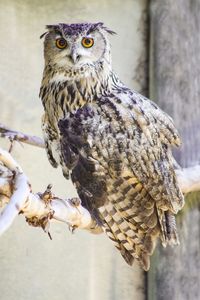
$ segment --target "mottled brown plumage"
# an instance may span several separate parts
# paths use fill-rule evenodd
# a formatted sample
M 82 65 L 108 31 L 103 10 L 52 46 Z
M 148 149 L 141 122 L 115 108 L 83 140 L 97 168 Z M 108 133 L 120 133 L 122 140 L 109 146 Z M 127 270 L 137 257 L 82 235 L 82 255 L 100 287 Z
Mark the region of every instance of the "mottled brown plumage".
M 47 26 L 48 30 L 45 34 L 45 67 L 40 94 L 45 112 L 43 118 L 43 129 L 47 152 L 50 162 L 54 167 L 61 165 L 65 177 L 70 177 L 76 187 L 83 205 L 88 209 L 98 225 L 102 227 L 106 233 L 120 251 L 125 260 L 131 265 L 135 258 L 145 270 L 149 270 L 149 257 L 153 252 L 157 236 L 161 239 L 164 246 L 170 243 L 175 245 L 178 241 L 174 216 L 183 205 L 183 197 L 178 186 L 174 170 L 171 146 L 180 144 L 179 136 L 170 117 L 158 108 L 156 104 L 136 92 L 129 89 L 122 83 L 113 72 L 111 66 L 109 41 L 107 35 L 112 32 L 105 28 L 102 23 L 86 24 L 63 24 Z M 93 46 L 84 49 L 82 39 L 86 37 L 93 40 Z M 56 47 L 56 40 L 61 38 L 66 41 L 66 46 L 63 50 Z

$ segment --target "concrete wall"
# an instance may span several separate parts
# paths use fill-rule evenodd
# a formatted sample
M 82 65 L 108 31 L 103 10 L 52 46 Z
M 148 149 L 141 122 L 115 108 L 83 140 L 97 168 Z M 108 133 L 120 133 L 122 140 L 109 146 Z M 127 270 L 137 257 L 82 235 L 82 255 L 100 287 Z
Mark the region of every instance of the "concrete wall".
M 142 32 L 139 28 L 142 13 L 146 6 L 146 0 L 132 0 L 92 1 L 88 0 L 64 1 L 46 1 L 0 0 L 0 7 L 0 121 L 14 129 L 41 136 L 40 122 L 42 107 L 38 95 L 43 66 L 43 50 L 42 43 L 39 37 L 44 31 L 44 25 L 59 22 L 94 21 L 104 21 L 108 27 L 116 31 L 118 35 L 112 38 L 113 50 L 113 65 L 122 80 L 132 87 L 140 90 L 140 83 L 134 81 L 138 61 L 144 53 L 142 37 Z M 104 235 L 96 236 L 80 231 L 72 235 L 63 224 L 56 224 L 51 227 L 52 241 L 39 229 L 32 228 L 25 224 L 24 217 L 20 216 L 6 234 L 0 238 L 0 300 L 21 299 L 49 300 L 80 299 L 84 300 L 131 299 L 144 299 L 143 290 L 144 275 L 137 265 L 131 268 L 125 264 L 120 255 L 109 240 Z M 62 178 L 61 171 L 52 169 L 48 162 L 44 151 L 30 146 L 22 146 L 17 144 L 14 149 L 14 156 L 21 164 L 32 184 L 34 191 L 43 191 L 48 183 L 53 183 L 55 192 L 64 197 L 69 197 L 77 194 L 71 184 Z M 0 140 L 1 146 L 8 147 L 3 140 Z
M 199 34 L 200 22 L 200 0 L 163 0 L 165 1 L 155 0 L 150 3 L 151 36 L 150 43 L 151 47 L 150 52 L 150 95 L 158 103 L 161 108 L 172 116 L 182 139 L 182 146 L 175 151 L 177 161 L 182 167 L 198 165 L 200 161 L 200 107 L 199 103 L 200 87 L 200 38 Z M 200 299 L 200 291 L 199 287 L 200 279 L 200 192 L 196 193 L 189 193 L 185 200 L 185 206 L 179 213 L 177 217 L 177 223 L 180 242 L 180 247 L 169 247 L 163 248 L 159 243 L 151 261 L 151 268 L 148 274 L 148 300 L 177 300 Z

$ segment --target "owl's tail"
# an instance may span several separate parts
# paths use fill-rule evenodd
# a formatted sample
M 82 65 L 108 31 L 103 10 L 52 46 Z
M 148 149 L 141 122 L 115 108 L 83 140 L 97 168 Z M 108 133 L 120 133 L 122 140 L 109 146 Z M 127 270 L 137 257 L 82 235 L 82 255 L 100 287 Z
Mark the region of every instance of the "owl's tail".
M 105 224 L 104 229 L 109 238 L 114 242 L 115 246 L 120 252 L 125 261 L 130 265 L 133 265 L 134 259 L 138 261 L 142 268 L 146 271 L 148 271 L 150 267 L 150 257 L 154 250 L 156 244 L 156 240 L 159 235 L 163 245 L 165 248 L 168 244 L 171 245 L 178 245 L 179 241 L 177 233 L 176 226 L 175 216 L 169 211 L 158 210 L 158 216 L 159 224 L 152 229 L 149 233 L 143 235 L 142 239 L 138 235 L 142 236 L 143 228 L 138 225 L 135 226 L 124 218 L 123 219 L 116 210 L 115 213 L 112 217 L 105 209 L 104 214 Z M 115 208 L 112 208 L 112 212 L 114 213 Z
M 160 226 L 156 226 L 150 230 L 150 232 L 145 234 L 144 228 L 142 226 L 139 222 L 130 221 L 120 213 L 114 205 L 110 203 L 103 208 L 101 208 L 101 214 L 104 220 L 104 230 L 108 236 L 114 243 L 116 248 L 118 249 L 125 260 L 129 265 L 133 265 L 134 259 L 138 261 L 142 268 L 147 271 L 150 266 L 150 255 L 152 254 L 155 247 L 155 242 L 156 238 L 159 234 Z
M 171 245 L 171 246 L 175 245 L 179 245 L 179 240 L 176 227 L 176 220 L 174 214 L 168 210 L 169 211 L 164 211 L 160 209 L 157 209 L 158 215 L 158 219 L 160 223 L 161 228 L 161 232 L 160 236 L 162 243 L 162 244 L 165 248 L 167 245 Z
M 127 237 L 126 234 L 125 234 L 121 232 L 117 237 L 109 227 L 105 226 L 105 231 L 109 238 L 114 242 L 115 246 L 120 252 L 126 263 L 132 266 L 135 259 L 138 261 L 142 268 L 146 271 L 148 271 L 150 267 L 150 253 L 142 248 L 143 248 L 134 243 L 132 239 Z

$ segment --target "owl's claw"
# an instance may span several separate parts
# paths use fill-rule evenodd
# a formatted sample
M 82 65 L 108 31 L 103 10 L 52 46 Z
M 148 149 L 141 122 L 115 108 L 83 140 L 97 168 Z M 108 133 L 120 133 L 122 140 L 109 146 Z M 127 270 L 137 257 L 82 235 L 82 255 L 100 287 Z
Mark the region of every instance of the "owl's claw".
M 75 231 L 77 227 L 76 225 L 69 225 L 68 227 L 70 232 L 73 234 Z
M 75 198 L 70 199 L 70 203 L 74 206 L 77 207 L 81 204 L 81 200 L 79 198 L 75 197 Z
M 45 193 L 40 193 L 40 195 L 39 195 L 41 199 L 45 202 L 46 206 L 48 206 L 48 205 L 54 197 L 54 195 L 51 190 L 52 188 L 52 184 L 49 184 L 44 192 Z
M 52 240 L 51 233 L 50 235 L 49 229 L 50 225 L 49 220 L 53 218 L 54 213 L 55 212 L 51 210 L 50 212 L 45 215 L 41 217 L 34 216 L 29 218 L 27 217 L 26 216 L 26 221 L 30 226 L 37 227 L 41 227 L 44 231 L 44 232 L 48 233 L 49 238 Z

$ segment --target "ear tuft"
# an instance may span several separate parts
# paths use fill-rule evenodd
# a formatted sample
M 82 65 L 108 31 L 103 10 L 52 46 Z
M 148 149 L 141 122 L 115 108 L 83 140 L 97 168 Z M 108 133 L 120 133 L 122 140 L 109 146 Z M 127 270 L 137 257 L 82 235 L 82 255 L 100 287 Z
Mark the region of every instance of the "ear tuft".
M 89 32 L 92 31 L 97 30 L 95 29 L 99 28 L 104 30 L 108 33 L 112 35 L 117 33 L 111 30 L 105 26 L 104 27 L 104 23 L 103 22 L 99 22 L 97 23 L 92 24 L 91 28 L 90 28 Z
M 41 40 L 48 32 L 44 32 L 46 33 L 43 33 L 40 37 Z
M 97 23 L 99 27 L 100 27 L 108 33 L 112 35 L 114 34 L 118 34 L 116 32 L 110 29 L 103 25 L 105 24 L 102 22 L 98 22 L 100 23 Z
M 47 34 L 51 31 L 61 31 L 58 29 L 60 29 L 59 25 L 46 25 L 45 28 L 49 31 L 47 31 L 40 36 L 40 40 L 41 39 Z
M 109 34 L 113 35 L 118 34 L 116 32 L 107 28 L 105 29 Z
M 111 30 L 108 28 L 104 26 L 101 27 L 108 33 L 112 35 L 117 34 L 115 31 Z

